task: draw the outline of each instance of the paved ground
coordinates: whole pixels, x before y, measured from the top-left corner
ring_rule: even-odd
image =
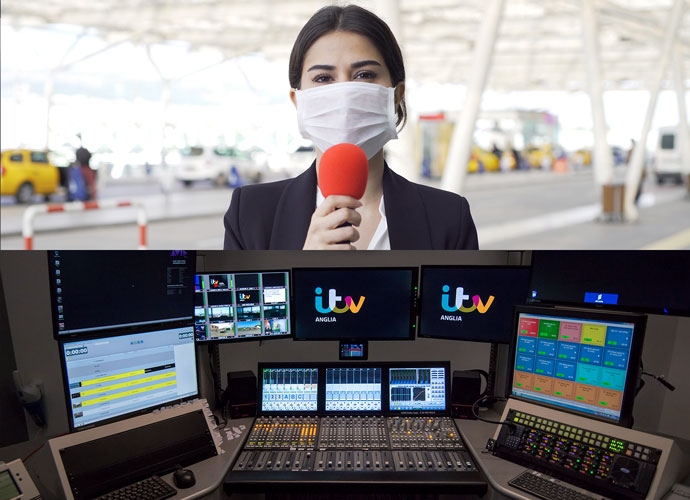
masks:
[[[690,249],[690,199],[682,186],[657,186],[651,179],[645,184],[640,206],[640,219],[634,223],[599,222],[600,195],[595,189],[590,170],[565,174],[538,171],[475,175],[468,178],[465,194],[469,201],[479,234],[481,249],[622,249],[647,248]],[[126,199],[140,202],[146,205],[149,216],[149,248],[217,249],[222,247],[223,235],[222,217],[229,203],[232,190],[199,184],[188,190],[178,185],[166,196],[155,182],[109,185],[102,191],[103,198]],[[136,248],[138,237],[135,221],[136,212],[132,208],[88,213],[52,214],[35,218],[34,248]],[[15,205],[11,200],[3,199],[0,214],[2,226],[0,244],[3,249],[22,249],[21,220],[25,207]],[[433,186],[438,181],[426,181]]]

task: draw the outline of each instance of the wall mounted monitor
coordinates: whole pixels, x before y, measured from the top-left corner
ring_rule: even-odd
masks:
[[[339,360],[368,360],[368,341],[352,342],[339,341]]]
[[[416,323],[417,268],[301,268],[293,270],[294,298],[295,338],[301,340],[409,340],[414,338]]]
[[[449,363],[436,363],[432,364],[420,363],[391,363],[388,369],[389,395],[389,409],[391,413],[444,413],[448,411],[448,401],[450,389],[450,368]]]
[[[199,393],[197,374],[193,326],[151,330],[141,333],[59,342],[70,430],[80,430],[149,411],[156,408],[197,397]]]
[[[629,427],[632,422],[632,408],[640,373],[640,361],[647,317],[639,314],[592,310],[523,306],[515,308],[510,380],[511,396],[534,403]]]
[[[513,309],[514,305],[525,305],[528,295],[530,268],[514,266],[422,266],[421,277],[419,336],[457,340],[499,343],[509,343],[512,337]]]
[[[238,272],[221,272],[197,274],[195,278],[194,313],[195,335],[197,342],[216,342],[250,340],[261,340],[291,336],[290,305],[290,286],[289,271]]]
[[[540,251],[532,252],[532,276],[530,288],[530,302],[629,311],[665,315],[690,316],[690,251]]]
[[[55,250],[48,251],[49,277],[54,336],[61,339],[97,334],[133,332],[146,328],[184,326],[192,324],[192,307],[194,296],[195,251],[79,251]]]

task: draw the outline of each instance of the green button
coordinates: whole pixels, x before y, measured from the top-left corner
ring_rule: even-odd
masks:
[[[561,396],[562,396],[562,393],[557,391],[555,391],[554,394]]]

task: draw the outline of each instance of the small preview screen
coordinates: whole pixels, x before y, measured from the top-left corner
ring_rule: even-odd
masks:
[[[261,387],[262,391],[261,399],[262,411],[275,412],[296,412],[301,411],[316,412],[318,407],[318,368],[263,368],[262,373]]]
[[[22,492],[18,488],[16,484],[11,475],[9,470],[5,470],[0,472],[0,500],[11,500],[21,498]]]
[[[149,331],[145,333],[97,338],[87,340],[61,343],[67,385],[68,405],[73,427],[77,429],[148,409],[161,406],[174,401],[196,396],[198,391],[194,337],[192,326],[179,328]]]
[[[338,368],[326,368],[326,394],[325,411],[354,411],[358,412],[375,411],[381,411],[382,407],[381,398],[381,367],[340,367]]]
[[[414,303],[416,299],[417,269],[372,268],[330,269],[304,269],[293,269],[295,308],[295,333],[297,339],[314,340],[379,340],[410,339],[414,337],[415,323]]]
[[[422,267],[421,302],[419,336],[469,341],[500,343],[510,343],[513,333],[513,305],[525,305],[528,295],[530,267],[474,266],[470,267]]]
[[[258,339],[286,336],[290,336],[289,271],[274,271],[276,272],[226,273],[197,274],[195,278],[195,300],[194,309],[195,335],[198,342]]]
[[[389,368],[389,407],[391,411],[417,411],[432,410],[437,411],[446,409],[446,373],[444,367],[428,367],[412,368],[407,367],[403,368]]]
[[[634,333],[634,324],[630,323],[568,317],[567,313],[548,315],[519,312],[513,373],[512,394],[525,398],[609,420],[618,423],[620,419]]]
[[[54,334],[57,338],[85,334],[122,332],[123,327],[131,330],[153,327],[157,325],[168,326],[172,323],[192,324],[191,309],[194,297],[195,252],[179,251],[80,251],[54,250],[48,252],[49,264],[49,275],[53,313]]]

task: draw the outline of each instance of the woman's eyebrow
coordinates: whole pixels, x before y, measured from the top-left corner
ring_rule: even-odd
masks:
[[[351,68],[353,69],[357,69],[366,66],[370,65],[381,66],[381,65],[378,61],[374,60],[365,60],[357,62],[351,64]]]
[[[307,69],[309,70],[306,71],[319,70],[324,70],[331,71],[335,70],[335,66],[329,65],[314,65]]]

